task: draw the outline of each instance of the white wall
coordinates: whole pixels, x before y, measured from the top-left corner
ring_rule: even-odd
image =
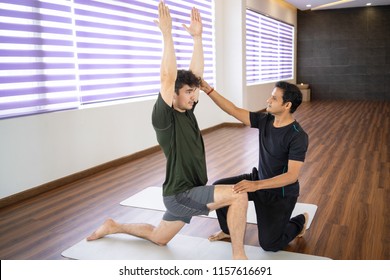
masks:
[[[150,98],[138,102],[134,101],[112,105],[51,113],[10,119],[0,120],[0,199],[46,183],[140,151],[157,145],[154,131],[151,124],[151,113],[155,98]],[[273,84],[245,87],[245,4],[254,9],[290,23],[296,24],[296,11],[282,1],[268,0],[261,1],[251,0],[215,0],[216,10],[216,88],[225,96],[239,106],[255,111],[265,108],[265,101],[273,88]],[[196,112],[200,128],[204,129],[225,122],[231,122],[235,120],[218,109],[205,95],[201,95]]]

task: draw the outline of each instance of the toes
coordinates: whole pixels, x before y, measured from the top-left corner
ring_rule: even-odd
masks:
[[[210,241],[217,241],[225,239],[230,238],[230,235],[227,234],[221,231],[222,232],[219,232],[210,236],[208,239]]]

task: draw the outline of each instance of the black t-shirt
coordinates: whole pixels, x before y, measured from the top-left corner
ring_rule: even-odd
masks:
[[[259,164],[258,168],[259,172],[259,179],[268,179],[287,172],[288,164],[288,160],[304,161],[308,145],[308,135],[296,121],[286,126],[278,128],[273,125],[274,119],[273,115],[266,113],[258,113],[250,112],[250,117],[251,127],[259,129]],[[284,187],[264,190],[285,196],[290,195],[299,196],[299,181]]]

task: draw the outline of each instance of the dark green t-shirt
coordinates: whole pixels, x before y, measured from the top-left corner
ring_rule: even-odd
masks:
[[[157,140],[161,147],[167,160],[166,169],[166,177],[163,186],[163,195],[165,196],[177,194],[197,186],[207,185],[207,176],[205,154],[203,139],[198,126],[197,121],[193,112],[196,105],[192,109],[182,113],[167,105],[159,94],[153,109],[152,118],[152,123],[156,132]]]

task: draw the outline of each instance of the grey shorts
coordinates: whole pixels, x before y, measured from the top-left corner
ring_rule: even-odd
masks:
[[[179,220],[189,224],[192,216],[204,215],[208,215],[210,211],[207,206],[207,204],[214,202],[214,192],[215,186],[211,185],[204,186],[199,186],[178,194],[170,196],[164,196],[163,199],[165,206],[167,209],[163,217],[163,220],[168,221],[175,221]]]

